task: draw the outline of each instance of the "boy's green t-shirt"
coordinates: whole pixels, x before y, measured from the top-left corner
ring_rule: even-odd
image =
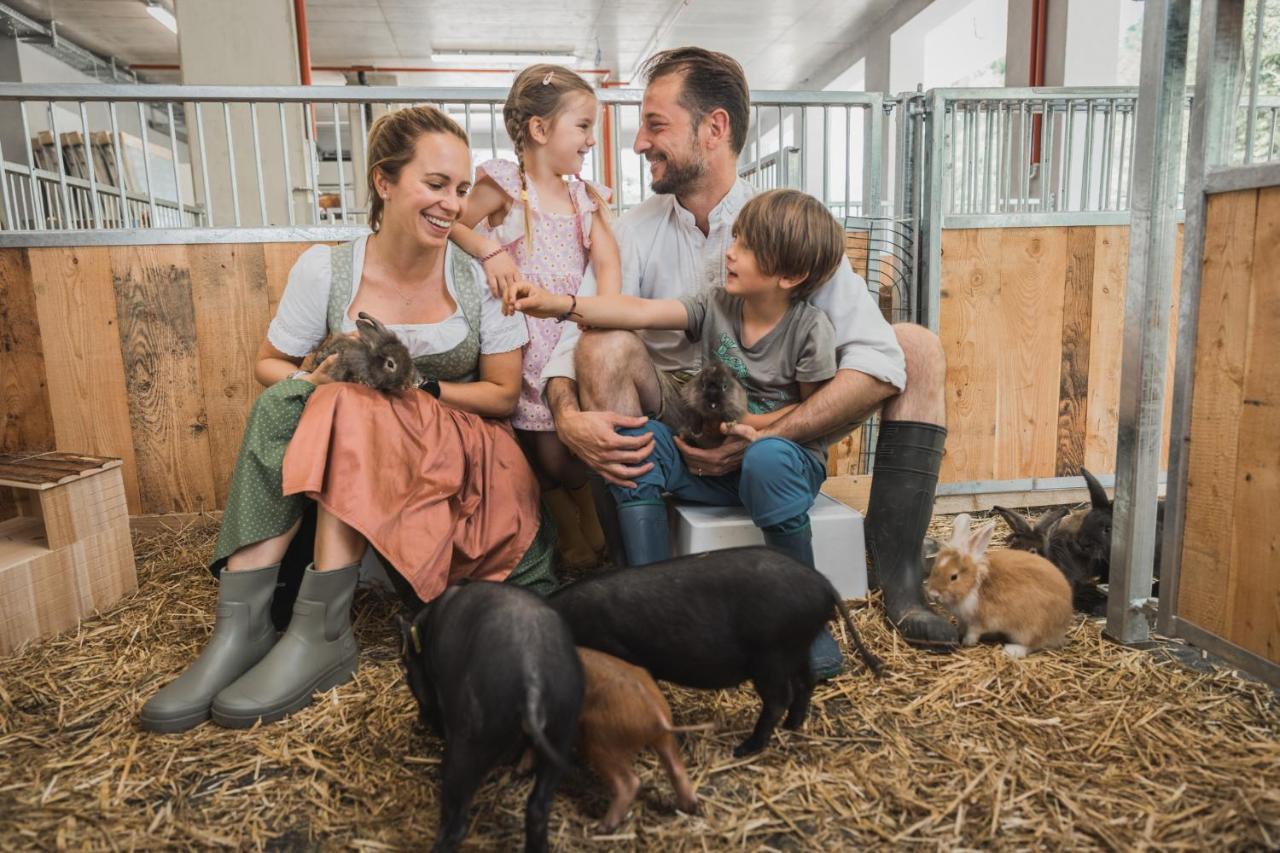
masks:
[[[742,344],[742,298],[730,294],[721,287],[714,286],[680,298],[688,314],[686,334],[692,342],[701,342],[703,359],[716,358],[726,364],[746,390],[750,413],[763,414],[801,400],[799,382],[825,382],[834,376],[837,368],[833,326],[824,312],[803,300],[793,301],[778,324],[750,347]],[[826,436],[802,445],[825,463],[827,445],[838,436]]]

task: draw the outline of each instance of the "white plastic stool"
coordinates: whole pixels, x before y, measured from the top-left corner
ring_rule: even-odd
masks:
[[[829,579],[843,598],[858,598],[867,595],[866,562],[863,516],[855,510],[820,493],[809,513],[813,535],[813,544],[816,568]],[[678,503],[673,505],[672,552],[677,556],[742,546],[764,544],[763,535],[743,508]]]

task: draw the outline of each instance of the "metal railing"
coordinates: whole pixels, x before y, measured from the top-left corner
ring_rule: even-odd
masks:
[[[431,103],[455,117],[471,138],[474,161],[514,156],[500,116],[505,89],[365,87],[241,87],[0,84],[0,136],[1,240],[13,245],[65,241],[67,231],[95,231],[89,240],[130,241],[122,232],[146,229],[212,229],[223,239],[321,239],[310,232],[318,228],[363,227],[367,221],[367,132],[378,116],[408,104]],[[753,92],[751,124],[739,171],[757,187],[793,186],[819,196],[839,218],[881,208],[881,130],[885,112],[881,95],[843,92]],[[583,173],[614,188],[613,204],[619,213],[644,201],[651,193],[646,160],[628,147],[641,121],[641,90],[608,89],[597,92],[604,108],[600,145],[588,156]],[[268,232],[287,227],[289,236]]]

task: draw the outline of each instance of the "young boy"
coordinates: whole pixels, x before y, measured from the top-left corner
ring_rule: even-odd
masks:
[[[827,316],[805,299],[845,261],[843,228],[818,200],[797,190],[773,190],[753,197],[739,212],[732,231],[735,241],[725,256],[725,287],[711,287],[678,300],[646,299],[622,295],[577,298],[552,294],[525,282],[510,291],[511,306],[531,316],[571,320],[596,328],[684,330],[691,341],[702,343],[702,360],[719,359],[730,368],[747,392],[749,414],[725,431],[749,440],[739,472],[708,478],[688,470],[661,415],[629,433],[649,432],[654,435],[653,469],[637,477],[635,490],[610,486],[621,513],[661,503],[664,490],[683,500],[707,504],[745,506],[768,542],[812,567],[813,557],[808,512],[825,478],[827,437],[804,444],[759,433],[813,393],[836,373],[834,330]],[[633,567],[670,557],[664,513],[643,512],[651,526],[624,524],[624,548]],[[828,632],[823,632],[810,652],[815,677],[830,677],[841,670],[840,651]],[[663,410],[668,413],[679,389],[663,382]]]

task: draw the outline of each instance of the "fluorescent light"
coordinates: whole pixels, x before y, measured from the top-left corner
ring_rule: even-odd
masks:
[[[501,51],[439,51],[431,53],[432,62],[469,67],[505,66],[509,65],[514,67],[538,63],[551,63],[572,66],[578,63],[578,57],[571,52]]]
[[[147,5],[147,10],[150,15],[168,29],[172,33],[177,34],[177,22],[173,14],[162,6],[156,5]]]

